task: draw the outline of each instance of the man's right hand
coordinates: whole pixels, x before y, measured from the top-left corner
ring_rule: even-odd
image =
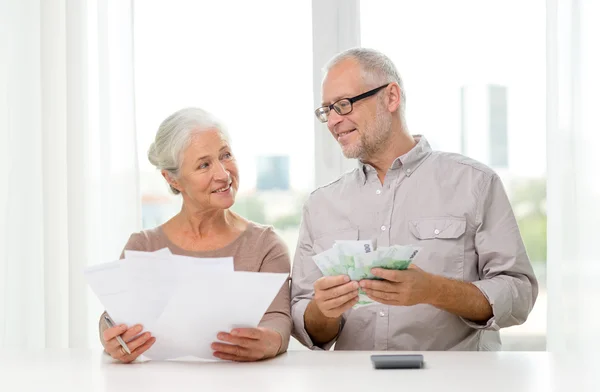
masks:
[[[320,278],[315,282],[314,287],[315,294],[313,299],[318,309],[325,317],[334,319],[338,318],[346,311],[352,308],[358,301],[358,282],[354,281],[350,281],[349,277],[345,275],[329,276]]]
[[[105,351],[113,358],[125,363],[129,363],[133,361],[139,356],[151,347],[156,340],[149,332],[146,332],[134,339],[132,339],[142,331],[142,325],[136,325],[129,329],[124,325],[119,325],[107,329],[102,332],[102,337],[105,343]],[[131,352],[131,354],[127,354],[118,341],[116,336],[120,336],[124,341]]]

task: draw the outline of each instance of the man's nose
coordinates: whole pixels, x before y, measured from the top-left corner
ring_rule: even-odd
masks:
[[[343,119],[343,116],[339,115],[335,110],[331,110],[329,113],[327,124],[328,124],[328,128],[332,131],[333,131],[335,126],[340,123]]]

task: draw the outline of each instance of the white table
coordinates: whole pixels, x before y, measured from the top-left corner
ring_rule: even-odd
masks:
[[[575,357],[565,357],[543,352],[534,353],[518,352],[424,352],[427,367],[416,370],[376,370],[371,367],[370,352],[326,352],[292,351],[273,359],[255,363],[210,363],[194,361],[184,362],[145,362],[126,365],[112,363],[98,350],[59,350],[21,351],[0,349],[0,391],[138,391],[321,391],[336,392],[359,391],[365,392],[384,391],[476,391],[481,392],[600,391],[600,368],[597,361],[580,361]]]

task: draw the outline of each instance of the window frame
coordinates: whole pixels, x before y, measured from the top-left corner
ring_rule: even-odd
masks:
[[[347,49],[360,46],[360,0],[312,0],[313,44],[313,105],[315,109],[322,106],[321,93],[321,84],[323,76],[323,69],[326,63],[336,54]],[[314,130],[314,189],[335,180],[344,173],[357,167],[357,160],[344,158],[339,145],[331,135],[325,123],[321,123],[311,112],[313,118]]]

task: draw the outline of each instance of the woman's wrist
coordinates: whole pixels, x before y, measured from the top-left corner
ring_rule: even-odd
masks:
[[[269,328],[265,328],[261,328],[266,335],[267,341],[267,349],[265,353],[265,358],[273,357],[277,355],[283,343],[283,338],[281,334],[277,331],[273,329]]]

